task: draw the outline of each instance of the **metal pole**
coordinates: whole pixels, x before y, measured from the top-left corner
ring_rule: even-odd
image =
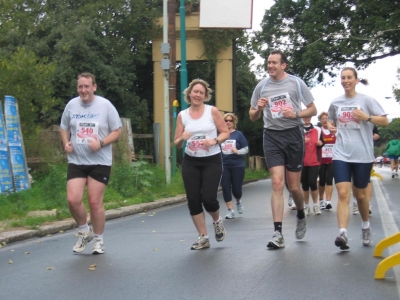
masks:
[[[168,78],[169,71],[169,65],[168,69],[164,69],[164,147],[165,163],[166,183],[169,184],[171,183],[171,175],[170,154],[170,138],[169,101],[169,76]],[[167,7],[168,2],[167,0],[163,0],[163,43],[168,45],[168,5]],[[164,59],[168,59],[168,55],[163,50]]]
[[[177,108],[179,107],[179,103],[178,100],[174,100],[173,103],[173,137],[176,129]],[[172,155],[172,177],[174,177],[176,173],[176,163],[177,159],[176,154],[176,146],[173,142]]]
[[[184,0],[180,0],[180,28],[181,50],[181,60],[180,83],[180,88],[181,110],[185,110],[188,106],[183,97],[183,92],[186,88],[188,85],[188,77],[186,61],[186,34],[185,11],[185,5]],[[184,142],[184,144],[182,148],[182,155],[184,155],[185,143],[187,142]]]

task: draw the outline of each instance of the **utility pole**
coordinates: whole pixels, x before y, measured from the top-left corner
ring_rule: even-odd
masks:
[[[164,83],[164,149],[165,163],[166,183],[169,184],[171,183],[171,174],[170,151],[170,114],[169,91],[169,78],[170,62],[168,57],[170,52],[170,46],[168,43],[168,11],[167,0],[163,0],[163,42],[161,46],[161,51],[163,55],[163,58],[161,62],[161,68],[163,69]]]
[[[173,141],[175,133],[175,125],[176,113],[177,107],[175,102],[176,96],[176,32],[175,18],[176,16],[176,0],[168,0],[168,40],[171,47],[170,58],[169,83],[169,95],[170,105],[173,100],[173,114],[171,119],[170,117],[170,127],[172,124],[172,131],[170,135],[171,137],[170,142]],[[175,176],[176,170],[176,145],[172,142],[172,176]],[[171,112],[171,105],[170,110]]]

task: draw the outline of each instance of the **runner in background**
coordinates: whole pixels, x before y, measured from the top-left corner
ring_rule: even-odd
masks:
[[[222,143],[221,147],[223,159],[223,173],[221,183],[223,193],[223,197],[228,209],[228,212],[225,219],[233,219],[235,216],[235,212],[233,208],[232,198],[232,194],[236,201],[237,212],[241,215],[244,211],[244,207],[241,201],[242,195],[242,187],[245,174],[245,165],[243,155],[248,154],[248,146],[247,141],[242,132],[236,129],[238,119],[236,115],[232,113],[226,113],[223,117],[225,122],[227,125],[230,135],[229,139]]]
[[[331,134],[328,128],[328,112],[323,112],[319,115],[319,119],[321,123],[322,136],[325,144],[322,148],[321,163],[319,171],[319,189],[320,209],[325,209],[329,210],[332,209],[332,205],[331,201],[333,189],[333,166],[332,161],[333,151],[333,147],[336,141],[336,136],[333,134]]]
[[[321,214],[320,206],[318,200],[318,185],[317,181],[319,172],[321,157],[321,147],[324,145],[321,128],[315,127],[310,123],[312,117],[303,118],[304,141],[305,149],[304,154],[303,167],[301,177],[301,181],[304,197],[305,206],[304,210],[307,215],[309,215],[311,211],[310,210],[309,203],[310,193],[313,203],[313,211],[316,216]]]

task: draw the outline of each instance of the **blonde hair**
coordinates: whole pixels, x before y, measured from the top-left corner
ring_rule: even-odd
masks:
[[[184,90],[183,95],[184,93],[184,99],[189,105],[191,102],[189,95],[196,84],[202,84],[205,89],[205,98],[204,102],[207,102],[211,100],[212,89],[210,88],[208,83],[205,81],[201,79],[195,79],[190,82],[188,87]]]
[[[236,126],[238,122],[238,120],[237,116],[233,113],[225,113],[223,116],[224,121],[229,115],[232,118],[233,122],[233,128],[236,129]]]
[[[328,113],[324,111],[320,113],[318,117],[318,118],[320,121],[325,114],[328,118]]]

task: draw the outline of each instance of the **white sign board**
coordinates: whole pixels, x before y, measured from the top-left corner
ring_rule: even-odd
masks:
[[[200,28],[229,28],[252,29],[252,14],[253,0],[200,0]]]

